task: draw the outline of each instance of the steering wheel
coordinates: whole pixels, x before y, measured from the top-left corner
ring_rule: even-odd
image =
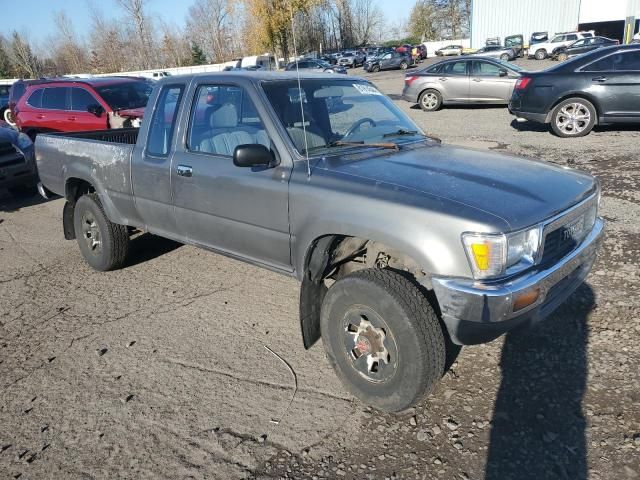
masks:
[[[376,122],[372,119],[368,117],[366,117],[356,121],[356,122],[352,124],[344,135],[343,138],[347,138],[352,135],[357,131],[358,131],[363,124],[368,123],[373,127],[377,126]]]

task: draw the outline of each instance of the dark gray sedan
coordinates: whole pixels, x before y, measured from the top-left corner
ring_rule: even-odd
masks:
[[[469,104],[508,104],[516,82],[521,75],[522,69],[515,65],[495,59],[483,57],[470,58],[467,57],[442,61],[415,73],[405,74],[405,84],[402,95],[404,99],[412,103],[418,103],[424,111],[436,111],[444,104],[464,103]]]
[[[303,70],[308,72],[315,71],[313,72],[332,73],[347,74],[347,70],[345,67],[338,65],[332,65],[325,61],[313,59],[304,59],[297,62],[297,69],[296,66],[296,62],[289,63],[285,68],[285,70],[290,71]]]

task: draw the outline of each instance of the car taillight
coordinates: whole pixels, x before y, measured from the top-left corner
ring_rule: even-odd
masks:
[[[529,77],[520,77],[516,82],[515,86],[515,90],[525,90],[531,81],[533,79]]]
[[[418,77],[416,76],[408,76],[406,77],[405,78],[405,84],[408,86],[412,84]]]

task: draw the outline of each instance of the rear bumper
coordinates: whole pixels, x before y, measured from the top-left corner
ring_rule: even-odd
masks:
[[[547,113],[537,113],[527,112],[521,111],[515,108],[511,102],[508,108],[510,113],[518,118],[522,118],[539,123],[547,123]]]
[[[556,264],[543,270],[533,271],[501,283],[481,283],[470,280],[437,278],[432,279],[433,288],[439,303],[443,320],[454,343],[462,345],[468,345],[488,342],[517,327],[532,324],[548,316],[578,288],[591,270],[603,238],[604,228],[604,221],[598,217],[593,229],[578,247]],[[513,311],[513,303],[518,297],[536,290],[540,291],[537,300],[529,306],[517,311]]]

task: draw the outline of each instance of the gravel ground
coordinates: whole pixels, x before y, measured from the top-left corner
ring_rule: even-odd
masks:
[[[204,251],[146,235],[135,238],[133,259],[126,269],[109,273],[92,272],[82,261],[76,243],[63,241],[61,230],[62,200],[43,202],[35,198],[14,199],[0,191],[0,478],[291,478],[606,479],[640,479],[640,280],[638,262],[640,253],[639,130],[635,128],[602,127],[583,139],[561,140],[535,124],[516,124],[505,108],[445,108],[429,115],[398,99],[398,104],[429,132],[449,143],[527,155],[597,174],[603,185],[602,213],[608,221],[607,236],[601,256],[587,282],[552,316],[529,332],[511,334],[491,344],[464,348],[437,388],[422,405],[400,416],[372,411],[345,392],[326,362],[321,343],[304,352],[298,330],[296,281]],[[365,75],[393,98],[401,92],[403,76],[399,71]],[[538,68],[546,62],[522,61],[526,68]],[[292,366],[295,377],[279,356]]]

